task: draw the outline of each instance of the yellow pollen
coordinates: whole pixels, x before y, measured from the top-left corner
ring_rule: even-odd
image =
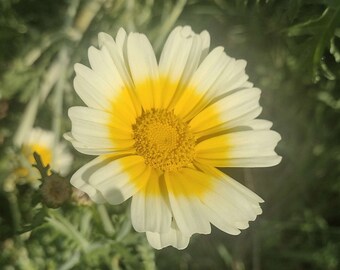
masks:
[[[137,154],[144,157],[147,164],[156,169],[159,169],[163,171],[175,171],[192,163],[194,156],[195,139],[192,133],[190,132],[188,124],[184,122],[171,111],[163,109],[152,109],[148,111],[143,112],[141,116],[137,118],[136,122],[133,126],[133,137],[135,141],[135,147]]]

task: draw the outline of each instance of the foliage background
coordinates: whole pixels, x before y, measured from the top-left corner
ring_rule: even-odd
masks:
[[[336,0],[175,0],[167,1],[145,0],[44,0],[1,0],[0,5],[0,248],[0,269],[251,269],[340,269],[340,149],[339,145],[340,129],[339,113],[340,109],[340,2]],[[128,204],[119,207],[88,205],[71,202],[58,209],[48,209],[34,202],[36,191],[29,183],[13,181],[13,167],[21,151],[12,144],[26,124],[51,129],[59,135],[71,128],[67,115],[67,107],[81,103],[72,90],[73,64],[77,62],[88,64],[86,55],[89,44],[96,45],[96,34],[101,31],[114,35],[121,25],[130,31],[146,32],[158,54],[168,33],[174,26],[190,24],[196,32],[207,29],[212,36],[212,47],[222,45],[230,56],[248,60],[247,72],[256,86],[262,89],[263,118],[273,121],[274,127],[283,137],[276,150],[284,157],[282,163],[274,168],[225,171],[265,198],[264,213],[245,231],[237,237],[227,235],[214,229],[211,235],[193,237],[188,248],[182,252],[169,248],[159,251],[152,250],[147,244],[144,236],[133,231],[127,214]],[[73,172],[88,159],[74,151]],[[15,182],[8,190],[8,181]]]

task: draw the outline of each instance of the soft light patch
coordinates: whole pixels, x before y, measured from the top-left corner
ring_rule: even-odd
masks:
[[[137,154],[143,156],[145,159],[145,163],[156,169],[159,169],[163,171],[175,171],[192,163],[194,156],[195,139],[192,133],[190,132],[188,124],[184,122],[171,111],[163,109],[153,109],[143,112],[141,116],[137,118],[136,122],[133,126],[133,137],[135,141],[135,146]]]

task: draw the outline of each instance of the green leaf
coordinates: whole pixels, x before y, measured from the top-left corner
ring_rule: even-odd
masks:
[[[340,2],[338,2],[337,8],[327,8],[319,18],[307,21],[293,26],[288,29],[288,36],[293,37],[304,36],[308,38],[309,36],[309,41],[310,45],[313,49],[313,52],[311,56],[312,74],[315,79],[318,75],[318,72],[321,62],[323,56],[326,48],[330,48],[330,43],[335,34],[335,30],[340,23]]]
[[[335,60],[338,64],[340,61],[340,52],[335,43],[335,38],[334,36],[331,40],[330,45],[330,52],[334,57]]]

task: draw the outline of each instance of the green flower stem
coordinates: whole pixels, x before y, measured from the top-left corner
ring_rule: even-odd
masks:
[[[115,255],[112,259],[111,263],[112,269],[118,270],[123,269],[120,266],[120,262],[121,256],[119,255]]]
[[[163,23],[160,30],[159,29],[159,34],[156,39],[154,43],[154,47],[155,51],[159,51],[165,39],[170,31],[173,27],[178,18],[181,14],[187,2],[187,0],[178,0],[171,12],[169,16],[167,16],[167,18]]]
[[[43,81],[42,85],[37,94],[33,95],[26,108],[21,121],[17,130],[14,136],[14,145],[21,146],[24,140],[28,133],[32,128],[34,124],[38,110],[39,105],[43,103],[46,99],[51,90],[58,80],[61,72],[66,68],[60,62],[60,58],[57,58],[50,66],[46,72]]]
[[[25,111],[22,118],[20,123],[18,129],[17,129],[13,139],[15,145],[19,147],[21,146],[28,132],[32,127],[34,123],[39,105],[40,93],[37,93],[31,98],[25,109]]]
[[[56,85],[53,100],[54,105],[52,125],[52,129],[55,135],[54,139],[53,150],[54,154],[56,152],[56,148],[59,142],[59,137],[61,133],[61,125],[63,113],[63,95],[67,77],[66,75],[70,60],[68,48],[67,46],[63,45],[59,52],[58,57],[58,61],[61,67],[60,72],[60,77]],[[66,14],[64,26],[66,30],[72,27],[73,22],[77,13],[77,9],[79,5],[79,0],[72,2],[69,7]],[[52,164],[56,163],[55,162],[55,155],[53,155],[52,160]]]
[[[133,0],[126,0],[126,23],[128,31],[132,31],[130,32],[136,31],[136,27],[134,19],[134,13],[135,1]]]
[[[60,66],[64,66],[64,69],[61,69],[60,79],[59,79],[55,88],[54,96],[53,100],[54,104],[53,116],[52,125],[52,129],[55,135],[54,139],[53,150],[54,154],[56,152],[56,148],[59,142],[59,137],[61,133],[61,126],[63,110],[63,94],[66,82],[65,83],[66,77],[66,73],[67,67],[69,63],[68,51],[66,47],[64,47],[60,50],[59,55]],[[55,162],[55,155],[53,155],[52,164],[56,163]]]
[[[33,127],[37,114],[39,105],[44,102],[52,89],[58,81],[62,74],[66,72],[69,59],[65,61],[63,49],[62,48],[59,55],[48,68],[45,74],[40,88],[37,93],[33,95],[26,107],[21,121],[18,128],[15,133],[13,141],[16,146],[21,146],[27,134]],[[74,5],[70,9],[68,14],[69,16],[65,24],[66,32],[72,32],[73,29],[77,34],[76,40],[80,40],[83,34],[87,29],[95,16],[104,2],[100,0],[95,1],[90,1],[80,13],[75,21],[73,27],[69,24],[74,21],[76,13],[75,11],[78,5],[78,1],[74,1]],[[57,129],[58,123],[55,123]],[[56,96],[60,96],[59,92]]]
[[[103,225],[104,231],[105,231],[107,235],[112,236],[115,232],[115,230],[112,223],[106,208],[105,205],[98,205],[97,208],[99,215]]]
[[[66,30],[69,35],[73,40],[78,41],[82,39],[83,35],[87,30],[89,27],[91,23],[98,13],[103,5],[108,1],[106,0],[96,0],[92,1],[88,1],[86,5],[76,14],[76,17],[73,26]]]
[[[8,192],[7,194],[7,198],[10,203],[10,210],[12,218],[13,226],[13,228],[15,232],[19,232],[21,228],[20,226],[21,222],[21,216],[16,195],[12,192]],[[20,241],[20,237],[16,237],[18,238],[16,239]]]

